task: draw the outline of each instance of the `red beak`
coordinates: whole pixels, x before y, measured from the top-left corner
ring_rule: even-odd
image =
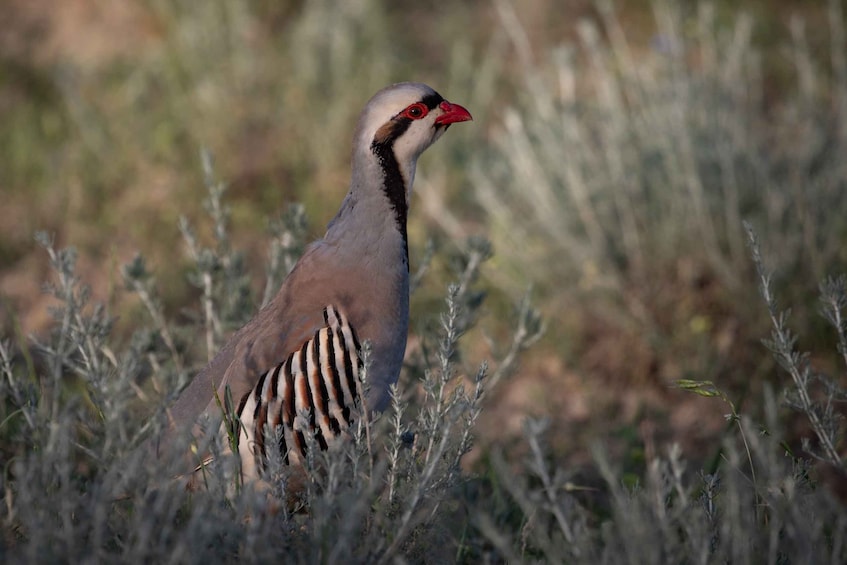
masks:
[[[441,102],[439,106],[443,111],[444,113],[436,118],[435,123],[437,125],[447,125],[458,122],[469,121],[473,119],[468,110],[457,104],[453,104],[445,100]]]

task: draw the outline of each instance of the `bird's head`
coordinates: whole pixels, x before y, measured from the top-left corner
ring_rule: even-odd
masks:
[[[472,116],[464,107],[449,102],[426,84],[406,82],[392,85],[381,90],[372,97],[362,112],[357,130],[355,147],[370,158],[376,157],[384,166],[386,159],[394,159],[402,174],[407,190],[412,187],[417,159],[423,151],[436,141],[452,123],[472,120]]]

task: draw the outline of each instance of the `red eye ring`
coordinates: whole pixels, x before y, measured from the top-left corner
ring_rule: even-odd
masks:
[[[419,102],[411,105],[404,110],[401,114],[402,116],[412,120],[417,120],[422,118],[426,116],[429,110],[425,104]]]

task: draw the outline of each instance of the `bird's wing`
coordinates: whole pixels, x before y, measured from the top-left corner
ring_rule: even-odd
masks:
[[[194,377],[169,410],[170,428],[178,433],[192,429],[204,409],[212,416],[223,416],[217,408],[216,392],[222,400],[228,386],[233,398],[239,399],[252,390],[261,376],[267,371],[283,362],[317,331],[325,326],[324,310],[330,297],[321,295],[321,285],[312,280],[312,273],[321,272],[321,258],[320,247],[313,244],[300,259],[273,300],[242,328],[234,334],[210,363]]]

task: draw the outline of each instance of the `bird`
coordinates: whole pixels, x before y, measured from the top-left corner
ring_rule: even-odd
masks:
[[[280,427],[279,448],[286,464],[302,464],[310,443],[324,449],[351,426],[357,415],[384,410],[390,398],[390,386],[398,380],[405,352],[409,325],[409,254],[407,220],[418,158],[453,124],[474,119],[465,107],[448,101],[428,85],[406,81],[382,88],[366,103],[354,132],[349,188],[335,217],[328,224],[324,236],[309,245],[283,282],[273,299],[227,341],[210,363],[196,374],[168,411],[168,435],[194,430],[202,413],[222,417],[218,401],[228,390],[237,404],[238,449],[245,481],[259,478],[267,455],[265,430]],[[370,343],[368,390],[363,391],[359,377],[364,342]]]

